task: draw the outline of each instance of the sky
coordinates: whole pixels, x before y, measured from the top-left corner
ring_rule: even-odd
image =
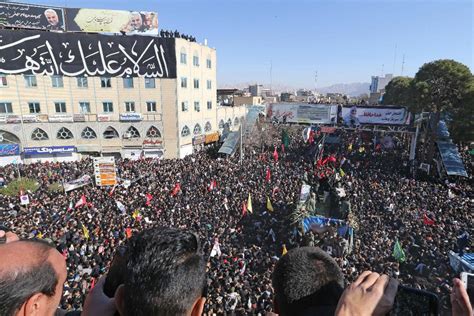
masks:
[[[331,0],[327,1],[305,0],[158,0],[151,1],[137,0],[132,1],[114,0],[22,0],[24,2],[57,6],[157,11],[159,18],[159,27],[195,36],[200,43],[208,39],[208,45],[217,49],[217,76],[218,86],[230,86],[242,83],[256,83],[280,85],[301,88],[323,87],[339,83],[370,82],[371,76],[386,73],[402,74],[402,62],[404,57],[403,76],[413,76],[424,63],[438,59],[453,59],[465,64],[473,71],[473,42],[474,14],[472,0],[440,0],[436,1],[414,0]]]

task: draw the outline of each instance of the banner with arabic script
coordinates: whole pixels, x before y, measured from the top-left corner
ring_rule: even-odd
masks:
[[[89,76],[119,76],[167,78],[176,78],[175,40],[171,38],[163,38],[143,36],[114,36],[95,34],[45,32],[38,31],[0,29],[0,73],[11,74],[31,73],[40,75]]]
[[[62,8],[15,3],[13,2],[0,2],[0,26],[7,27],[34,29],[58,31],[65,31],[65,25],[64,12]]]
[[[130,35],[158,35],[158,16],[156,12],[133,11],[116,10],[112,10],[76,8],[66,8],[67,24],[67,31],[72,32],[87,32],[110,33],[117,33],[121,32]]]
[[[0,156],[4,156],[19,155],[20,151],[20,149],[19,144],[0,144]]]
[[[91,183],[91,177],[88,175],[83,175],[81,178],[77,179],[67,182],[63,183],[63,185],[65,192],[67,192],[87,185]]]
[[[346,125],[357,126],[363,124],[397,125],[408,125],[410,122],[410,114],[406,108],[402,107],[359,107],[354,106],[350,107],[342,107],[342,116],[343,120]]]

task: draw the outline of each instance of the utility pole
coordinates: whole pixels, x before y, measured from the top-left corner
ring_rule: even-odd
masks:
[[[317,87],[318,73],[317,69],[315,72],[315,78],[314,76],[315,84],[315,94],[317,93],[317,89],[316,91]]]
[[[397,44],[395,44],[394,55],[393,70],[393,75],[395,75],[395,70],[397,55]]]
[[[401,76],[403,76],[404,69],[405,59],[405,54],[403,54],[402,64],[401,69]]]
[[[272,82],[272,59],[270,62],[270,93],[273,97]]]

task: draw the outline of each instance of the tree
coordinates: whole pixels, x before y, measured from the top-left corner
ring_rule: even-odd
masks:
[[[474,77],[472,77],[469,83],[466,91],[462,99],[461,105],[456,113],[452,115],[452,120],[450,124],[450,133],[453,138],[456,142],[470,142],[474,141]]]
[[[413,78],[399,76],[394,78],[389,82],[385,88],[385,92],[383,96],[383,105],[396,105],[405,106],[409,107],[413,105]]]

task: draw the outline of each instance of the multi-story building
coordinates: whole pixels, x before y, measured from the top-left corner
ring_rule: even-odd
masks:
[[[372,76],[371,78],[370,93],[383,93],[386,85],[393,79],[393,74],[386,74],[385,77],[376,76]]]
[[[249,87],[249,91],[251,95],[257,97],[262,96],[262,93],[263,85],[260,85],[256,84],[254,85],[250,85]]]
[[[174,65],[167,65],[176,68],[176,78],[162,78],[98,76],[75,76],[18,74],[0,74],[0,165],[14,160],[28,162],[42,160],[56,161],[75,160],[85,155],[112,155],[135,159],[142,156],[149,157],[181,158],[201,148],[206,144],[217,141],[226,124],[232,129],[237,129],[247,113],[245,107],[226,107],[217,105],[216,86],[216,50],[207,46],[181,38],[167,39],[174,48]]]

